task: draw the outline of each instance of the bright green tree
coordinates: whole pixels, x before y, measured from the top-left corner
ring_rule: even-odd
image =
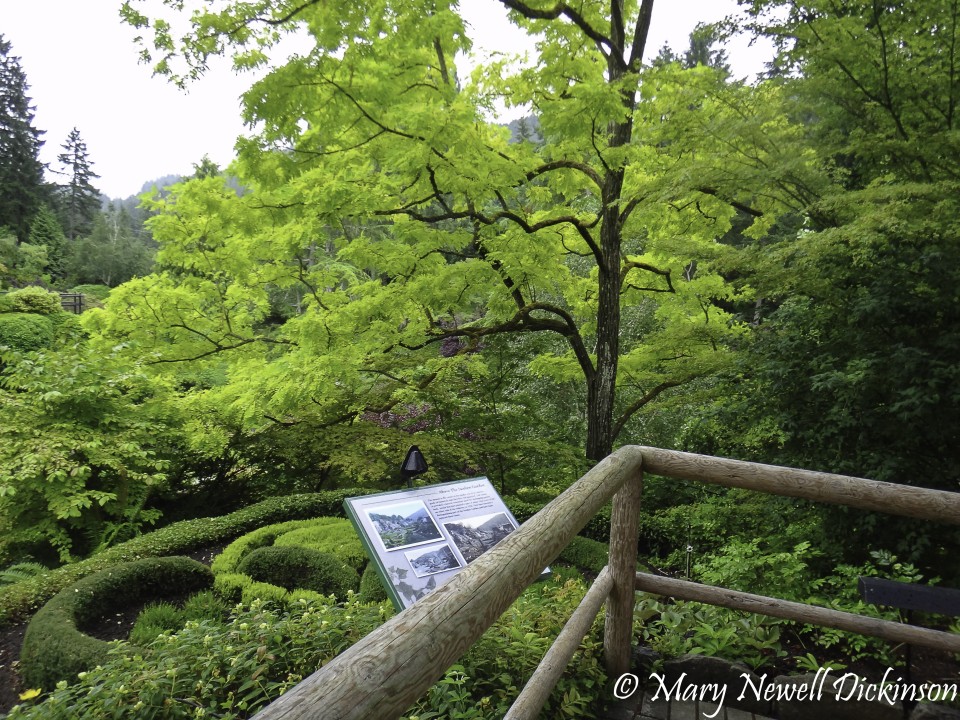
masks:
[[[2,552],[55,550],[61,562],[127,537],[158,517],[158,513],[145,507],[150,495],[162,486],[175,433],[162,387],[126,359],[91,348],[63,317],[57,346],[31,354],[6,349],[0,356],[0,524],[3,540]]]
[[[161,52],[156,69],[183,83],[202,72],[211,53],[231,54],[237,68],[261,65],[278,37],[294,31],[310,33],[316,48],[273,69],[245,95],[245,118],[263,130],[241,143],[236,172],[252,192],[240,199],[211,179],[187,183],[154,207],[162,212],[151,224],[166,273],[138,282],[110,300],[111,317],[100,320],[108,336],[130,338],[168,363],[232,353],[232,405],[253,416],[288,416],[308,407],[331,421],[414,399],[427,388],[484,372],[481,350],[487,337],[511,333],[547,333],[563,343],[530,359],[527,371],[584,387],[587,457],[605,457],[632,415],[663,393],[725,364],[725,341],[738,329],[716,302],[732,293],[714,266],[726,252],[718,242],[738,210],[755,219],[778,207],[777,185],[790,186],[803,160],[780,141],[789,128],[771,113],[774,98],[725,80],[711,68],[643,67],[652,2],[592,2],[579,6],[503,0],[513,22],[538,37],[538,63],[495,62],[460,82],[453,59],[471,46],[455,2],[382,2],[360,6],[261,1],[195,11],[190,34],[176,41],[167,21],[144,18],[132,0],[124,5],[127,22],[155,31],[144,57]],[[498,100],[535,109],[544,143],[516,143],[484,114]],[[263,326],[269,284],[302,290],[302,305],[280,328]],[[749,190],[759,175],[768,182],[765,194]],[[437,348],[455,339],[458,351],[446,357]]]

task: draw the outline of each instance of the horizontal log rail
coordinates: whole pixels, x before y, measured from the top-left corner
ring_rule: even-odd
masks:
[[[609,563],[583,600],[508,715],[511,720],[535,718],[605,598],[604,657],[610,677],[626,672],[633,632],[632,617],[636,589],[754,612],[795,619],[916,644],[942,643],[946,634],[947,644],[934,646],[955,649],[957,636],[710,586],[636,573],[637,535],[643,472],[680,479],[704,482],[960,525],[960,494],[829,474],[637,446],[625,446],[609,456],[519,528],[440,587],[385,623],[257,714],[254,720],[356,720],[397,718],[410,708],[548,566],[597,511],[613,497]]]
[[[678,599],[694,601],[745,612],[792,620],[880,638],[890,641],[960,653],[960,635],[841,611],[768,597],[687,581],[641,573],[636,573],[635,590],[662,596],[668,596]]]

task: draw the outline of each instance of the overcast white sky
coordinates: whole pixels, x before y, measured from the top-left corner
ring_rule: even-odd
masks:
[[[162,79],[152,77],[149,68],[138,63],[133,30],[119,22],[119,0],[0,0],[0,32],[13,45],[13,54],[20,57],[36,110],[34,126],[46,132],[41,160],[53,164],[70,130],[76,126],[87,145],[94,170],[100,177],[94,185],[113,199],[138,193],[145,182],[170,174],[189,174],[205,154],[222,167],[232,161],[234,140],[245,131],[239,116],[239,96],[250,83],[250,75],[233,76],[227,68],[212,73],[183,93]],[[698,22],[713,22],[736,10],[736,0],[657,0],[647,50],[654,55],[666,41],[678,52],[686,50],[688,34]],[[460,0],[467,18],[478,34],[477,42],[487,50],[517,50],[525,37],[508,23],[498,3],[487,0]],[[746,77],[760,71],[770,55],[765,48],[746,48],[746,41],[728,49],[735,76]],[[199,5],[203,0],[186,0],[187,7]]]

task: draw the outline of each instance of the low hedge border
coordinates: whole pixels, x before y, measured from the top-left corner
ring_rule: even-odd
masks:
[[[168,595],[172,592],[192,592],[211,587],[214,575],[206,566],[187,557],[146,558],[121,564],[88,576],[54,596],[30,621],[25,634],[20,657],[20,671],[26,687],[52,690],[60,680],[75,681],[79,672],[85,671],[105,662],[112,644],[84,634],[81,629],[115,608],[122,607],[150,598]]]
[[[183,521],[177,522],[108,549],[90,558],[58,568],[0,589],[0,628],[6,627],[30,615],[61,590],[84,577],[122,563],[144,558],[183,554],[211,545],[228,541],[263,525],[301,518],[309,518],[324,515],[342,515],[343,498],[375,491],[360,489],[346,489],[271,498],[224,516]]]

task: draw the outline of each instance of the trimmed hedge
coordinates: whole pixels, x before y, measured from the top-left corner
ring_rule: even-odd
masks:
[[[256,581],[263,582],[282,587],[286,590],[305,589],[325,595],[331,594],[341,600],[346,599],[350,591],[357,591],[359,584],[359,576],[355,570],[332,554],[301,546],[291,545],[258,548],[245,557],[238,568],[238,572],[250,576]]]
[[[238,538],[227,546],[214,560],[211,567],[215,574],[237,572],[240,564],[246,555],[259,548],[272,546],[283,537],[296,532],[293,538],[302,537],[306,542],[285,543],[304,545],[320,551],[337,553],[332,544],[338,539],[349,538],[351,533],[359,546],[360,543],[352,524],[342,517],[318,517],[305,520],[293,520],[260,527]]]
[[[576,536],[560,554],[558,560],[568,563],[582,571],[586,571],[597,574],[608,564],[609,550],[608,545],[585,537]]]
[[[108,549],[85,560],[60,567],[42,575],[0,588],[0,627],[7,626],[31,613],[62,589],[82,578],[120,563],[148,557],[183,554],[205,547],[229,541],[257,527],[290,519],[342,514],[343,498],[373,492],[373,490],[347,489],[271,498],[224,516],[177,522]]]
[[[78,673],[106,662],[111,644],[83,634],[82,628],[95,621],[114,608],[126,606],[147,598],[178,592],[188,592],[208,588],[213,583],[213,575],[207,567],[186,557],[149,558],[122,564],[87,577],[60,592],[37,613],[27,627],[20,656],[21,675],[26,687],[52,690],[59,680],[75,681]]]
[[[54,338],[53,324],[49,317],[37,313],[12,313],[0,314],[0,346],[6,346],[22,351],[32,351],[51,346]]]
[[[304,546],[325,553],[332,554],[359,572],[367,565],[369,558],[353,524],[347,520],[338,518],[325,518],[326,521],[335,520],[321,524],[307,526],[284,533],[275,539],[273,546]]]
[[[261,527],[240,537],[224,549],[213,561],[212,568],[215,575],[214,591],[229,602],[249,602],[256,598],[286,604],[302,597],[314,600],[332,591],[340,600],[345,599],[347,590],[357,590],[359,582],[357,571],[362,568],[367,559],[352,524],[343,518],[322,517],[309,520],[291,521]],[[247,557],[260,550],[274,547],[275,543],[285,550],[297,547],[304,547],[340,558],[352,575],[344,574],[344,578],[333,586],[340,586],[340,591],[313,588],[309,583],[293,588],[288,582],[274,583],[266,573],[256,576],[242,569]]]

